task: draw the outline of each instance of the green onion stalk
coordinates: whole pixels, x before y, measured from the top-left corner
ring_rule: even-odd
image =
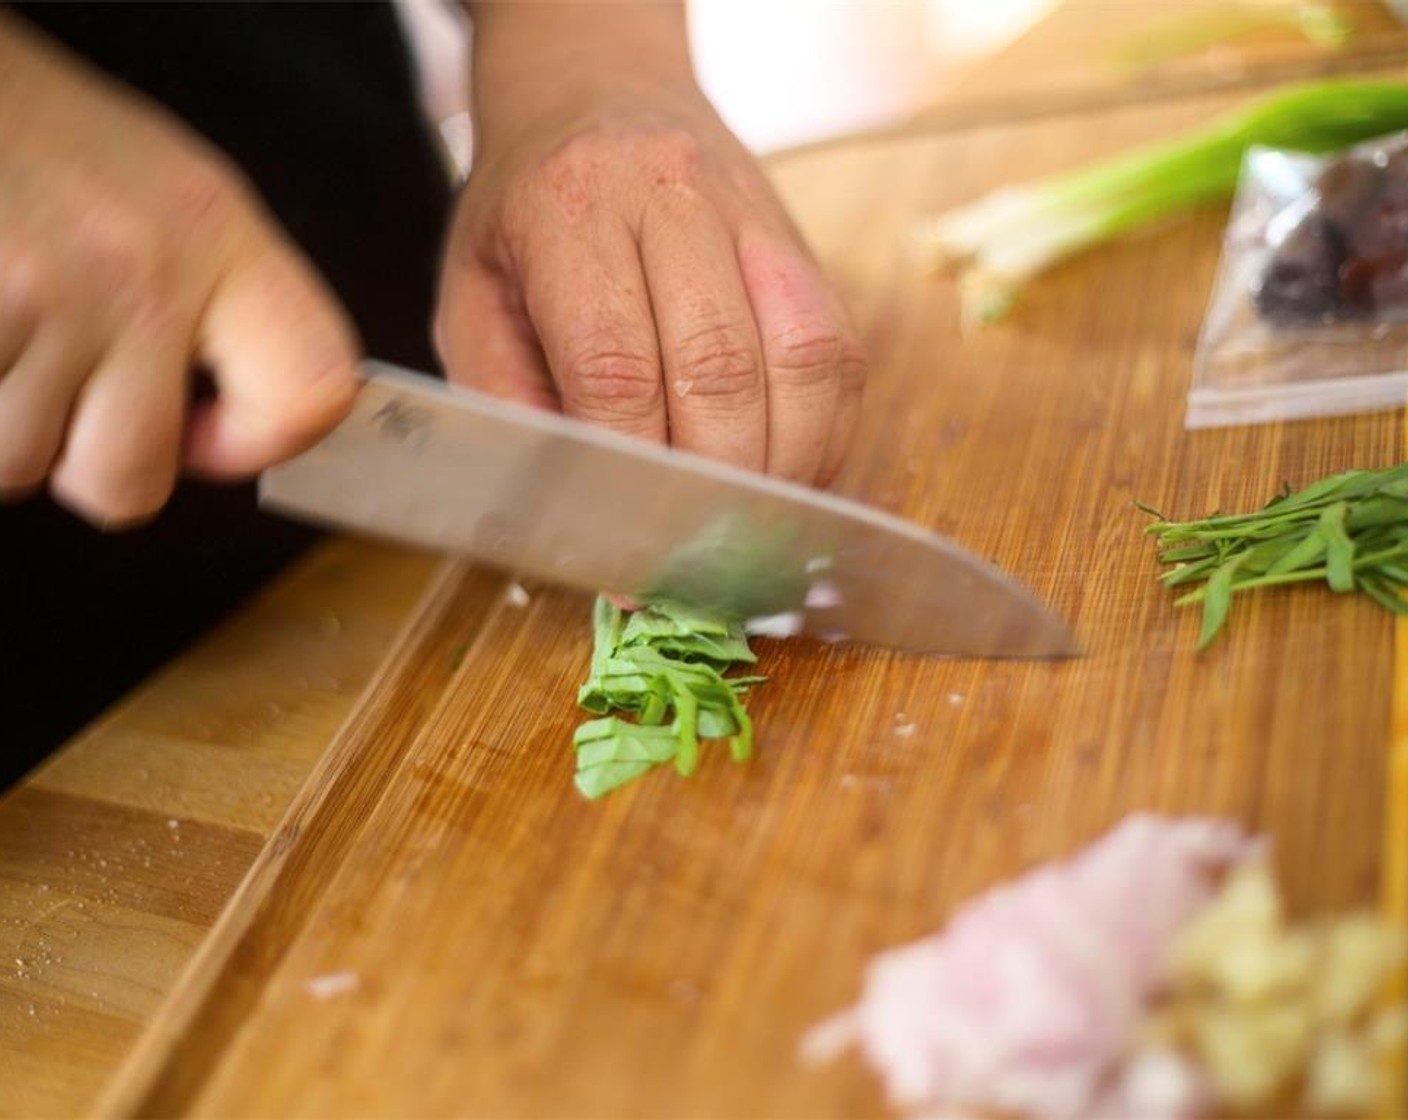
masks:
[[[1007,314],[1028,282],[1045,270],[1079,252],[1167,216],[1226,199],[1235,191],[1245,151],[1254,145],[1322,154],[1408,127],[1408,82],[1381,80],[1335,80],[1304,85],[1263,97],[1182,136],[1136,149],[1076,171],[994,191],[975,202],[930,219],[917,231],[918,246],[937,265],[969,262],[961,283],[964,320],[993,321]]]

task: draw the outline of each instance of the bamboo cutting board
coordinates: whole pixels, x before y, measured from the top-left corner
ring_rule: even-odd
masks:
[[[914,115],[908,127],[961,126],[975,121],[1020,118],[1133,102],[1260,86],[1404,63],[1408,58],[1408,31],[1382,0],[1340,0],[1332,7],[1354,30],[1338,48],[1310,41],[1290,24],[1255,26],[1257,3],[1225,0],[1064,0],[994,57],[977,60],[969,70],[959,69],[937,102]],[[1263,12],[1278,6],[1289,15],[1297,8],[1293,0],[1274,0],[1259,5]]]
[[[1135,809],[1226,814],[1275,836],[1278,865],[1296,911],[1373,903],[1380,896],[1394,671],[1393,626],[1376,608],[1316,591],[1266,595],[1237,605],[1228,637],[1202,658],[1192,654],[1198,618],[1171,610],[1130,499],[1138,497],[1179,515],[1260,503],[1281,483],[1402,458],[1400,414],[1190,434],[1181,429],[1191,350],[1215,263],[1221,214],[1202,215],[1093,256],[1051,275],[1009,323],[959,338],[953,284],[923,276],[907,259],[903,238],[913,219],[1011,179],[1051,170],[1204,119],[1228,102],[1209,97],[797,158],[776,173],[804,228],[848,294],[876,363],[862,433],[842,491],[944,531],[1013,571],[1072,620],[1089,656],[1061,664],[924,660],[802,643],[760,643],[768,683],[749,702],[760,731],[757,760],[737,767],[716,751],[689,782],[661,772],[600,803],[584,803],[571,788],[573,697],[590,654],[587,598],[538,588],[526,609],[499,602],[467,651],[450,640],[485,602],[484,573],[452,566],[443,571],[417,621],[298,800],[110,1092],[103,1111],[218,1115],[869,1116],[882,1110],[872,1080],[854,1063],[807,1071],[793,1057],[802,1030],[852,1000],[868,955],[936,929],[959,901],[1040,859],[1066,854]]]

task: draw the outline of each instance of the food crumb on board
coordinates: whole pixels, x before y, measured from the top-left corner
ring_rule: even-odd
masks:
[[[917,723],[909,719],[905,712],[896,712],[894,719],[894,724],[892,732],[896,737],[911,737],[917,732]]]
[[[518,582],[510,582],[505,590],[504,599],[508,606],[519,608],[527,607],[531,601],[531,597],[528,591]]]
[[[964,697],[962,693],[954,691],[947,694],[947,700],[950,705],[956,707],[962,704]]]
[[[833,609],[843,604],[843,597],[838,587],[829,580],[817,580],[809,586],[804,599],[804,606],[808,609],[820,610]]]
[[[802,612],[792,611],[772,615],[758,616],[748,619],[744,626],[745,632],[750,636],[773,638],[788,638],[801,634],[805,623]]]
[[[324,1000],[357,990],[362,982],[360,976],[356,971],[348,969],[320,975],[309,979],[305,985],[306,989],[315,999]]]

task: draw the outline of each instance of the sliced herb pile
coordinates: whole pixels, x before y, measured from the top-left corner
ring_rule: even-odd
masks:
[[[1178,606],[1203,603],[1203,623],[1198,648],[1205,650],[1225,625],[1233,594],[1258,588],[1322,580],[1336,593],[1363,592],[1391,613],[1408,614],[1408,605],[1398,595],[1408,584],[1408,464],[1377,471],[1355,470],[1325,478],[1297,492],[1287,489],[1256,513],[1210,517],[1199,521],[1171,522],[1149,507],[1136,502],[1140,509],[1159,519],[1146,530],[1158,538],[1159,561],[1175,566],[1160,579],[1168,587],[1197,586],[1176,600]]]
[[[599,717],[580,726],[574,737],[577,759],[576,787],[588,798],[597,798],[660,765],[673,762],[681,776],[691,776],[698,766],[701,740],[728,740],[731,756],[740,763],[751,755],[754,728],[740,700],[750,686],[765,679],[756,675],[726,679],[723,675],[732,665],[756,663],[741,626],[717,614],[662,600],[638,611],[625,612],[600,597],[594,607],[595,644],[590,675],[579,692],[578,704]]]

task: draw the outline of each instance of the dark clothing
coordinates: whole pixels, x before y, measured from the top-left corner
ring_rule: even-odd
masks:
[[[11,5],[70,50],[160,102],[234,158],[286,230],[311,258],[350,310],[369,354],[424,370],[435,364],[429,336],[440,243],[451,202],[450,178],[416,100],[414,77],[394,11],[387,4],[203,3]],[[311,531],[256,512],[252,487],[211,487],[186,483],[153,526],[117,536],[98,533],[44,498],[0,510],[0,789],[215,621],[316,539]]]

